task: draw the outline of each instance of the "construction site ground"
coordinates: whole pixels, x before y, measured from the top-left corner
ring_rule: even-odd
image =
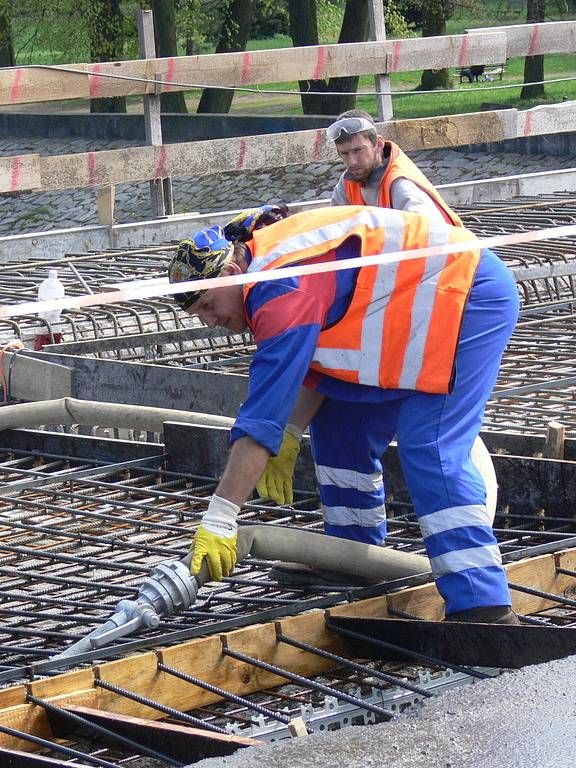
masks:
[[[218,470],[214,456],[225,457],[225,434],[211,433],[207,452],[198,434],[167,427],[163,443],[153,430],[132,432],[133,441],[114,447],[111,431],[73,434],[12,430],[0,468],[7,476],[3,514],[12,527],[0,542],[4,596],[6,667],[0,674],[11,686],[26,678],[26,672],[109,616],[118,597],[133,593],[151,563],[185,552],[193,528],[214,489]],[[315,700],[306,685],[319,678],[345,687],[350,681],[304,669],[302,688],[314,704],[315,733],[240,750],[233,755],[194,762],[201,768],[265,767],[338,768],[390,767],[395,768],[495,768],[500,766],[554,768],[567,765],[576,745],[576,660],[572,657],[460,686],[459,681],[439,695],[371,727],[345,727],[355,720],[332,717],[325,699]],[[224,338],[213,346],[181,325],[172,303],[156,299],[82,313],[66,312],[62,343],[42,352],[75,368],[69,396],[108,402],[105,387],[115,387],[112,401],[185,409],[232,415],[241,396],[251,351],[250,340]],[[501,249],[521,288],[523,314],[503,364],[499,388],[508,394],[491,404],[486,421],[495,440],[514,421],[518,433],[507,437],[541,446],[548,421],[558,418],[570,430],[573,423],[574,299],[576,288],[572,251],[553,240]],[[573,545],[573,445],[566,445],[565,462],[538,467],[533,448],[516,455],[508,441],[493,452],[502,494],[495,527],[506,558],[534,544],[549,553]],[[174,180],[176,211],[223,211],[281,198],[287,201],[327,199],[342,167],[337,162]],[[283,591],[268,579],[269,564],[256,559],[240,566],[224,586],[204,590],[190,611],[164,618],[156,642],[164,647],[168,631],[195,629],[197,638],[228,619],[236,628],[249,626],[248,611],[298,611],[310,621],[308,600],[317,596]],[[520,197],[463,205],[460,211],[471,230],[482,236],[574,223],[575,203],[569,192],[541,194],[535,189]],[[411,155],[436,184],[576,167],[576,157],[425,150]],[[68,190],[7,196],[0,234],[6,235],[96,223],[96,190]],[[68,259],[78,270],[62,270],[68,297],[135,277],[157,276],[170,255],[170,245],[116,252],[70,253]],[[293,510],[254,505],[243,514],[266,524],[321,528],[321,511],[311,489],[301,487]],[[390,480],[391,531],[388,542],[402,549],[422,549],[418,526],[406,500]],[[120,147],[100,142],[24,139],[0,142],[0,152],[53,154]],[[4,268],[5,300],[34,299],[43,265],[24,264]],[[150,218],[148,182],[118,187],[117,220],[124,221]],[[207,724],[227,721],[252,727],[250,716],[219,703],[213,709],[187,694],[181,700],[182,712],[201,714]],[[564,571],[557,560],[558,581],[538,582],[531,571],[529,585],[549,589],[560,604],[576,608],[572,594],[559,579],[576,577],[574,562]],[[304,711],[292,686],[264,690],[279,712],[287,700],[296,714]],[[141,768],[164,768],[166,763],[133,752],[128,758],[119,750],[114,763]],[[151,684],[158,679],[157,657],[153,673],[138,692],[159,703],[164,693]],[[94,699],[107,689],[105,662],[88,686]],[[139,677],[127,675],[118,695],[130,702]],[[254,738],[270,737],[282,724],[254,723]],[[25,353],[10,367],[7,388],[15,387]],[[213,377],[213,387],[196,388],[196,375]],[[538,608],[527,604],[519,612],[529,624]],[[91,752],[100,748],[80,735],[79,748]],[[561,608],[550,621],[573,622]],[[176,681],[167,686],[170,706],[174,704]],[[19,332],[37,321],[23,316]],[[179,373],[187,374],[182,401]],[[392,607],[401,589],[385,597]],[[522,584],[516,585],[515,600],[523,599]],[[179,660],[186,665],[192,656],[186,649]],[[56,688],[60,675],[46,676]],[[538,514],[531,508],[538,497]]]
[[[480,681],[427,701],[417,709],[400,715],[390,722],[366,727],[353,727],[338,731],[251,748],[248,756],[242,749],[229,757],[207,759],[194,764],[198,768],[243,768],[248,764],[253,768],[285,768],[289,766],[308,768],[445,768],[557,768],[570,764],[570,756],[576,749],[576,657],[566,659],[503,674],[496,679]]]
[[[254,171],[232,172],[195,177],[173,178],[174,213],[233,210],[263,203],[309,201],[328,198],[343,168],[336,158],[333,163],[315,163]],[[98,223],[97,189],[77,189],[14,193],[5,197],[0,225],[0,237],[30,232],[94,225]],[[485,154],[442,149],[430,149],[409,153],[434,184],[443,184],[576,167],[576,155],[531,155],[516,153]],[[0,155],[9,156],[30,153],[45,155],[69,154],[138,145],[139,142],[68,139],[25,138],[15,139],[0,138]],[[117,223],[152,219],[148,181],[116,186],[115,218]]]

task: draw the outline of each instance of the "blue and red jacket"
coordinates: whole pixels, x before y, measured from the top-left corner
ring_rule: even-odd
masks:
[[[479,257],[476,249],[460,259],[461,267],[450,256],[442,267],[449,279],[451,289],[456,289],[460,280],[460,297],[455,300],[456,290],[439,290],[437,299],[430,305],[430,291],[413,292],[413,311],[420,322],[424,305],[434,319],[424,337],[431,354],[422,355],[422,343],[413,344],[408,335],[391,358],[385,344],[380,367],[366,378],[364,370],[352,375],[319,363],[324,347],[330,359],[330,347],[346,346],[332,341],[347,342],[358,319],[358,295],[366,291],[366,270],[351,269],[253,284],[245,290],[245,313],[258,347],[250,371],[249,393],[232,431],[232,440],[247,434],[273,453],[277,452],[283,432],[301,385],[315,386],[324,394],[343,399],[377,401],[390,398],[405,388],[431,392],[448,392],[461,316]],[[305,259],[307,264],[380,252],[383,228],[387,226],[393,242],[392,230],[398,227],[400,240],[397,249],[427,245],[428,224],[425,217],[367,208],[326,208],[324,218],[318,210],[311,221],[310,214],[300,214],[260,231],[251,245],[255,259],[249,270],[276,269]],[[456,234],[459,240],[474,237],[455,227],[433,227],[432,242],[447,242]],[[430,280],[425,271],[411,267],[425,262],[403,261],[403,271],[417,287],[423,279]],[[391,326],[394,337],[398,339],[396,310],[391,316],[394,322],[384,320],[384,328]],[[405,279],[398,281],[399,307],[405,304]],[[348,226],[360,222],[362,236],[348,237]],[[436,269],[431,273],[433,290],[442,285]],[[357,355],[353,347],[349,350],[335,349],[339,355],[344,352],[354,359]],[[310,247],[319,230],[329,234]],[[414,371],[413,348],[420,369]],[[442,345],[434,340],[441,331]],[[393,369],[398,369],[392,379],[387,373]],[[335,229],[340,235],[330,239]],[[358,274],[365,276],[359,285]],[[402,367],[404,358],[410,365]],[[384,250],[395,250],[387,244]],[[326,248],[332,242],[336,247]]]

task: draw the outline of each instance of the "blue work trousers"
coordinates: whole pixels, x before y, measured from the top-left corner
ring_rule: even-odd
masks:
[[[385,493],[382,477],[381,457],[396,434],[400,462],[419,522],[438,590],[446,602],[446,613],[479,607],[510,604],[510,596],[500,554],[486,509],[486,489],[482,478],[470,459],[471,447],[480,430],[485,406],[496,381],[502,354],[518,317],[518,292],[510,272],[493,253],[484,251],[464,314],[456,359],[454,389],[449,395],[429,394],[411,391],[383,391],[380,402],[358,402],[327,397],[311,424],[312,446],[327,534],[374,544],[382,544],[386,535]]]

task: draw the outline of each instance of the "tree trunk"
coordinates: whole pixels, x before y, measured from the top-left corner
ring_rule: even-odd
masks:
[[[250,35],[255,10],[256,0],[232,0],[228,8],[224,11],[222,29],[220,39],[216,49],[216,53],[236,52],[245,51]],[[203,91],[197,110],[198,113],[228,113],[234,96],[234,90],[215,89],[211,88]]]
[[[89,28],[91,57],[93,62],[114,61],[122,60],[124,51],[124,18],[120,6],[120,0],[91,0],[86,5]],[[90,113],[126,113],[126,100],[123,96],[91,99]]]
[[[7,6],[4,11],[0,13],[0,67],[8,67],[15,66],[16,63],[13,49],[12,38],[11,22]]]
[[[319,41],[318,33],[316,0],[289,0],[290,36],[295,47],[318,45]],[[319,114],[321,110],[321,97],[307,92],[321,92],[326,90],[326,81],[322,79],[311,79],[309,80],[299,81],[299,89],[302,93],[301,98],[302,109],[304,114]]]
[[[370,26],[368,8],[368,4],[372,0],[347,0],[338,43],[363,42],[369,39]],[[335,96],[325,95],[321,100],[321,109],[320,114],[329,115],[337,115],[345,111],[355,108],[359,77],[355,76],[335,77],[329,79],[327,90],[331,92],[342,92]]]
[[[544,79],[544,55],[537,55],[535,56],[526,56],[524,66],[524,82],[525,84],[520,93],[520,99],[535,99],[543,96],[545,92],[544,84],[538,82]],[[545,21],[545,8],[546,4],[545,0],[528,0],[527,5],[527,23],[536,23]]]
[[[174,0],[151,0],[150,5],[153,12],[157,58],[177,56],[177,43],[175,23],[175,5]],[[162,93],[161,98],[161,112],[188,113],[183,91]]]
[[[436,0],[433,2],[422,2],[421,6],[422,18],[422,36],[425,37],[446,35],[446,22],[452,13],[449,3]],[[419,89],[424,90],[432,90],[438,88],[449,88],[451,83],[449,69],[445,68],[436,70],[424,70],[422,74]]]

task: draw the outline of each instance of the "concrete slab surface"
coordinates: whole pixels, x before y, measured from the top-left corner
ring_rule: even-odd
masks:
[[[481,681],[446,693],[428,701],[415,711],[402,714],[391,722],[367,727],[353,727],[340,731],[313,735],[240,751],[227,758],[213,758],[194,763],[195,768],[336,768],[523,768],[568,768],[574,764],[576,751],[576,656],[507,673],[495,679]]]

